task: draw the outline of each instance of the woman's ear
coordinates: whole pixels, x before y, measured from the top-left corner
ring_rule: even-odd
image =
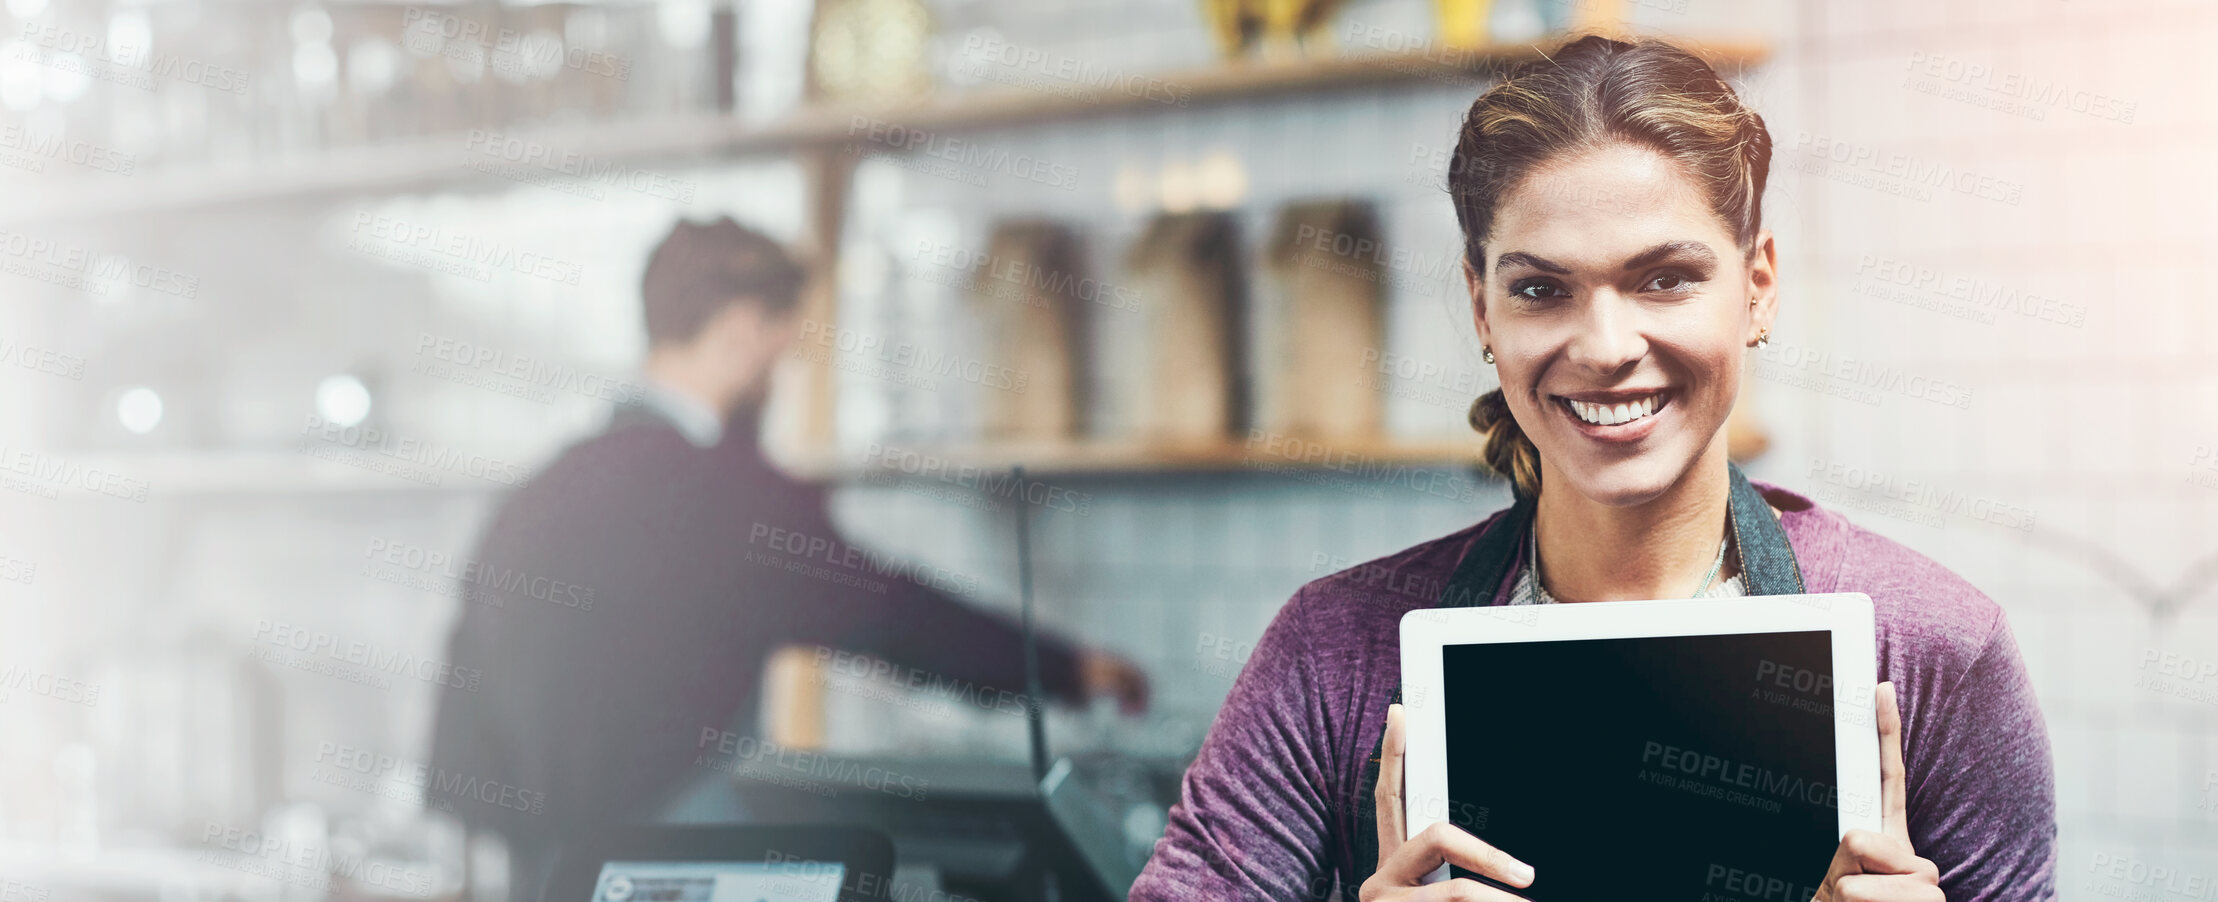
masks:
[[[1749,255],[1748,272],[1748,297],[1752,308],[1748,333],[1744,337],[1744,344],[1754,346],[1759,339],[1767,336],[1775,321],[1778,299],[1778,277],[1775,239],[1769,229],[1759,231]]]
[[[1476,335],[1483,348],[1491,345],[1491,338],[1485,315],[1483,280],[1467,258],[1463,261],[1463,273],[1472,309]]]

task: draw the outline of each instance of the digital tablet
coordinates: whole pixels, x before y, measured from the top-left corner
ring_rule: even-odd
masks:
[[[546,885],[541,902],[844,902],[888,899],[894,852],[886,837],[868,829],[841,827],[697,826],[645,826],[615,829],[564,847],[556,859],[553,879]]]
[[[1513,892],[1537,902],[1601,899],[1809,899],[1821,882],[1841,836],[1850,829],[1879,830],[1879,751],[1874,713],[1875,647],[1872,602],[1862,593],[1426,609],[1409,612],[1400,623],[1406,727],[1405,798],[1409,836],[1447,820],[1535,868],[1535,883]],[[1475,875],[1444,866],[1431,879]]]

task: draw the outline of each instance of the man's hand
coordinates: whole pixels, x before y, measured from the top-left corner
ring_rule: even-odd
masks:
[[[1937,865],[1915,853],[1906,827],[1906,782],[1901,743],[1902,723],[1893,684],[1883,681],[1876,689],[1875,710],[1881,748],[1881,832],[1851,830],[1843,837],[1814,902],[1946,902],[1938,881]]]
[[[1078,670],[1082,688],[1086,697],[1107,696],[1118,699],[1121,712],[1127,715],[1136,715],[1146,712],[1149,699],[1149,687],[1146,675],[1138,666],[1129,660],[1105,651],[1087,649],[1080,653]]]
[[[1522,898],[1464,877],[1425,886],[1420,881],[1443,864],[1452,864],[1514,886],[1529,887],[1535,875],[1532,868],[1448,822],[1435,823],[1415,837],[1404,839],[1406,828],[1404,789],[1402,779],[1406,746],[1403,705],[1390,705],[1375,793],[1379,850],[1376,872],[1360,887],[1361,902],[1392,900],[1414,902],[1522,902]]]

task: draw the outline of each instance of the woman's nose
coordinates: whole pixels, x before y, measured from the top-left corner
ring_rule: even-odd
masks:
[[[1639,361],[1645,353],[1646,341],[1638,327],[1638,319],[1615,292],[1605,290],[1592,297],[1568,347],[1568,359],[1574,364],[1598,373],[1615,373]]]

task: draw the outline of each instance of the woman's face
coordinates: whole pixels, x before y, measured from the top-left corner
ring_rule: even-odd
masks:
[[[1568,487],[1609,506],[1639,505],[1660,496],[1709,454],[1724,459],[1723,426],[1738,392],[1743,353],[1770,324],[1775,302],[1775,272],[1771,236],[1759,235],[1753,255],[1744,255],[1691,176],[1676,163],[1637,144],[1615,143],[1553,161],[1504,194],[1485,242],[1485,273],[1470,273],[1479,336],[1493,351],[1504,395],[1517,422],[1541,453],[1543,488]]]

